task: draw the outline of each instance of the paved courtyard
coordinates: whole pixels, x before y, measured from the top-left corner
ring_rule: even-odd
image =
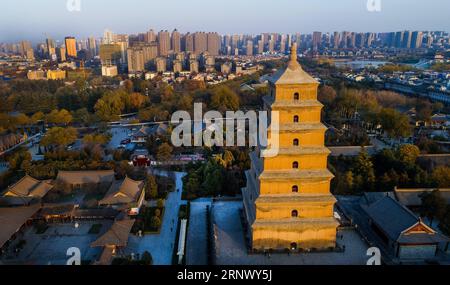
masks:
[[[178,223],[178,214],[180,205],[187,203],[181,200],[182,188],[182,177],[186,174],[177,172],[175,175],[176,176],[175,191],[169,194],[165,204],[165,209],[160,234],[151,234],[141,237],[130,235],[129,243],[125,251],[126,254],[141,254],[146,251],[150,252],[153,258],[154,265],[172,265],[172,255],[174,250],[174,246],[177,246],[176,235]],[[168,176],[168,172],[155,172],[156,175]],[[180,192],[176,190],[180,188]]]
[[[122,140],[129,138],[130,138],[129,135],[130,134],[132,133],[131,128],[127,127],[112,127],[110,130],[112,136],[110,141],[108,144],[108,148],[111,149],[115,149],[120,145]]]
[[[243,206],[241,201],[215,202],[212,211],[212,215],[215,222],[217,231],[216,242],[216,264],[219,265],[362,265],[366,264],[368,257],[366,254],[368,247],[361,238],[358,233],[353,230],[347,230],[338,232],[338,243],[341,247],[345,244],[345,251],[341,253],[336,252],[330,253],[307,253],[290,255],[284,254],[272,254],[271,256],[257,255],[248,255],[245,244],[244,236],[239,213]]]
[[[211,199],[199,199],[191,202],[190,211],[189,223],[186,246],[186,261],[187,265],[207,265],[207,230],[206,211],[206,207],[212,205]]]
[[[97,259],[101,253],[102,248],[91,248],[90,244],[98,238],[98,237],[111,227],[112,221],[106,220],[100,221],[78,222],[79,227],[75,229],[75,223],[55,224],[50,224],[48,229],[42,234],[36,234],[36,228],[30,227],[25,230],[24,236],[16,240],[25,240],[26,242],[24,247],[18,254],[12,253],[3,258],[2,262],[6,264],[52,265],[65,265],[69,257],[66,254],[68,249],[72,247],[76,247],[80,249],[82,261],[93,261]],[[99,234],[88,234],[93,224],[102,224]]]

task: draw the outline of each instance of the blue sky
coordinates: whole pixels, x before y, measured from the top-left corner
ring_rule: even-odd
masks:
[[[242,33],[255,34],[263,32],[280,32],[287,33],[320,31],[327,32],[348,30],[355,31],[379,32],[409,29],[414,30],[441,30],[450,31],[450,21],[448,13],[450,9],[450,0],[381,0],[381,12],[368,12],[366,0],[162,0],[81,0],[81,12],[69,12],[66,8],[67,0],[10,0],[1,2],[0,31],[0,42],[27,39],[34,41],[42,40],[48,35],[56,39],[60,39],[67,35],[73,35],[79,38],[90,36],[101,36],[104,29],[108,28],[117,33],[136,33],[145,31],[152,27],[154,30],[178,28],[181,32],[202,30],[223,33]]]

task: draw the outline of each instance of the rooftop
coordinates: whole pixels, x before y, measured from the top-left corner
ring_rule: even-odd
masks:
[[[144,181],[136,181],[127,177],[122,181],[118,181],[112,184],[109,190],[103,199],[98,203],[102,205],[126,204],[132,203],[138,201],[139,197],[141,194],[144,187]]]
[[[302,69],[301,65],[297,62],[297,45],[298,44],[294,43],[291,48],[291,53],[290,60],[286,69],[279,71],[272,76],[269,80],[272,84],[277,85],[303,84],[318,84],[320,83]]]

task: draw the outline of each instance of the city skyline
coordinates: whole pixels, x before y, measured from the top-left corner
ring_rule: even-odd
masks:
[[[333,1],[325,0],[317,1],[305,0],[292,3],[286,0],[278,1],[276,6],[270,5],[269,0],[253,0],[238,4],[241,9],[235,9],[235,5],[207,5],[207,1],[202,0],[186,3],[177,3],[173,0],[155,3],[143,3],[132,0],[121,6],[116,0],[106,2],[102,0],[96,1],[81,1],[81,12],[71,12],[66,9],[66,1],[57,1],[45,0],[33,3],[20,1],[5,3],[3,7],[6,15],[0,20],[0,42],[10,42],[26,39],[37,42],[47,37],[62,39],[69,35],[81,38],[101,36],[105,28],[118,33],[134,34],[152,28],[156,31],[177,29],[182,33],[190,31],[213,31],[223,34],[257,34],[265,32],[294,33],[311,33],[315,31],[328,32],[350,30],[356,32],[384,32],[402,30],[433,30],[446,31],[450,30],[450,26],[444,13],[450,9],[450,2],[443,0],[432,0],[425,3],[401,0],[381,1],[381,12],[368,12],[366,0],[355,0]],[[132,14],[134,21],[120,21],[120,17]],[[217,17],[217,11],[226,16]],[[29,7],[26,11],[20,8],[25,6]],[[266,21],[272,17],[273,21]],[[157,12],[151,13],[156,8]]]

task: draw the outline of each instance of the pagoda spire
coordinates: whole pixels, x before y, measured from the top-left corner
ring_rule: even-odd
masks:
[[[297,45],[298,44],[294,43],[291,45],[290,52],[290,58],[288,66],[288,68],[293,70],[297,69],[301,69],[301,67],[297,60]]]

